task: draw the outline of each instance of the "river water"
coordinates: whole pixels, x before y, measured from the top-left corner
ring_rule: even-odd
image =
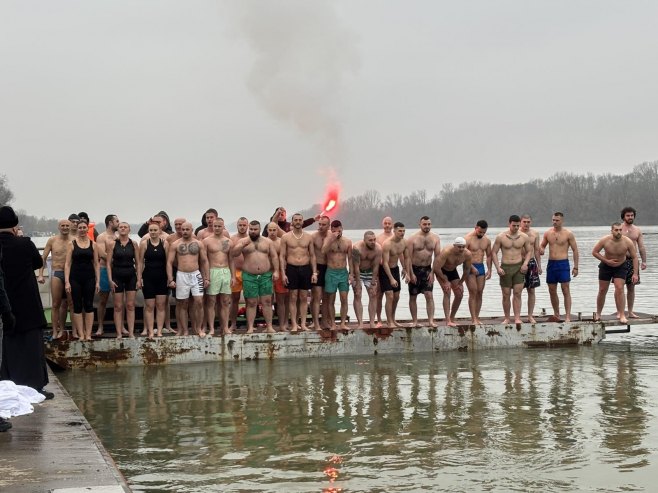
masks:
[[[613,334],[598,346],[581,348],[440,353],[410,356],[236,362],[69,372],[58,375],[136,491],[204,492],[209,491],[328,492],[501,491],[653,491],[658,471],[658,340],[655,326],[634,326],[630,334]],[[574,228],[581,250],[581,276],[573,281],[574,312],[594,312],[596,292],[596,262],[589,254],[594,243],[610,228]],[[652,262],[657,248],[658,228],[644,228],[650,263],[637,290],[636,310],[656,314],[655,288],[658,284]],[[495,278],[485,291],[483,314],[500,315],[500,295]],[[538,289],[538,307],[550,308],[544,286]],[[449,230],[441,235],[446,242],[464,230]],[[408,313],[406,296],[399,309],[402,319]],[[611,292],[604,313],[615,311]]]

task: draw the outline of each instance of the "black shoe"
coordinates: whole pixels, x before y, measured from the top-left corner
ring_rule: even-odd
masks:
[[[0,418],[0,432],[5,432],[8,430],[12,428],[12,424],[7,420],[3,418]]]
[[[42,389],[38,391],[38,392],[45,396],[45,400],[49,400],[54,398],[54,393],[44,389]]]

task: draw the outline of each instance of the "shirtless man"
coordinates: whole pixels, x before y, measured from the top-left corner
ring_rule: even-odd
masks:
[[[176,241],[182,238],[182,225],[187,222],[186,218],[179,218],[174,219],[174,232],[168,235],[166,241],[169,247]],[[172,298],[175,304],[175,289],[170,289],[165,312],[165,329],[162,331],[165,332],[174,334],[178,332],[171,327],[171,318],[170,301]],[[174,279],[176,272],[176,265],[174,265]],[[193,232],[191,237],[196,238]]]
[[[292,326],[291,332],[296,333],[300,328],[305,331],[309,330],[306,325],[308,294],[312,282],[317,282],[318,275],[315,250],[311,234],[303,232],[303,216],[297,213],[292,216],[292,228],[290,232],[284,234],[281,239],[280,264],[284,284],[289,290],[289,306]],[[302,324],[298,326],[298,316]],[[297,306],[299,300],[299,312]]]
[[[646,261],[647,257],[642,232],[634,223],[637,212],[633,207],[625,207],[620,214],[623,221],[622,228],[622,234],[633,241],[636,250],[638,250],[641,258],[641,262],[640,266],[641,270],[645,270],[647,266]],[[637,268],[633,271],[633,262],[629,256],[626,261],[627,275],[625,282],[627,294],[628,318],[639,318],[634,312],[635,289],[635,285],[640,283],[640,274]],[[637,273],[637,280],[634,284],[632,277],[634,273]]]
[[[203,298],[204,290],[209,284],[209,275],[208,260],[205,245],[197,239],[192,237],[193,227],[190,222],[184,222],[181,227],[182,238],[172,243],[167,255],[167,275],[169,287],[176,289],[176,312],[178,328],[177,335],[189,335],[188,328],[188,315],[189,295],[193,297],[191,314],[193,331],[201,337],[205,337],[206,333],[202,330],[203,306]],[[177,270],[175,280],[173,275],[175,262],[177,266]]]
[[[382,258],[382,247],[376,241],[376,237],[375,233],[371,231],[367,231],[364,235],[363,239],[355,244],[352,249],[353,279],[353,286],[354,296],[353,305],[358,324],[357,328],[363,329],[362,283],[367,290],[369,299],[368,307],[369,317],[369,325],[371,329],[375,329],[377,298],[378,291],[377,286]]]
[[[385,216],[382,221],[383,232],[379,234],[376,238],[376,242],[383,247],[383,244],[394,236],[393,229],[393,221],[391,217]],[[384,294],[381,290],[381,286],[378,282],[377,286],[378,290],[377,297],[376,311],[377,317],[377,323],[380,327],[382,323],[382,317],[381,317],[383,305],[383,300]],[[380,271],[381,274],[381,268]]]
[[[531,258],[528,264],[528,269],[525,274],[524,287],[527,291],[528,299],[527,308],[528,306],[528,323],[536,323],[534,316],[534,310],[536,298],[535,292],[535,288],[540,286],[540,275],[542,274],[540,250],[540,243],[538,231],[530,227],[532,223],[532,217],[528,214],[521,215],[521,224],[520,231],[524,233],[529,237],[532,250]]]
[[[209,335],[213,336],[215,331],[214,324],[216,313],[216,303],[219,296],[220,308],[219,312],[220,326],[219,333],[227,335],[233,333],[229,330],[228,323],[231,300],[231,287],[235,280],[234,264],[231,252],[231,240],[224,236],[224,220],[220,218],[213,218],[213,236],[207,237],[202,241],[206,248],[209,265],[209,285],[205,293],[205,316]]]
[[[410,272],[410,260],[405,255],[407,244],[404,238],[405,232],[405,228],[404,224],[400,222],[395,222],[393,232],[393,237],[384,243],[382,249],[382,268],[379,273],[379,286],[381,290],[386,298],[385,310],[387,319],[387,324],[389,328],[402,327],[403,325],[397,322],[395,316],[401,288],[400,284],[401,280],[398,262],[402,265],[404,273],[403,278],[408,281],[408,272]]]
[[[174,232],[169,235],[166,240],[170,245],[177,240],[182,238],[182,225],[188,221],[184,218],[176,218],[174,221]]]
[[[491,278],[492,257],[491,252],[491,242],[489,238],[486,234],[488,227],[487,221],[483,220],[479,220],[476,224],[475,228],[465,236],[466,244],[466,249],[470,251],[472,255],[472,266],[470,274],[467,278],[466,283],[469,293],[469,309],[473,324],[483,324],[479,318],[482,305],[482,297],[486,281]],[[485,267],[485,254],[486,256],[486,270]]]
[[[273,282],[279,278],[279,262],[273,242],[266,237],[261,237],[261,226],[259,221],[253,220],[248,225],[248,237],[238,241],[233,248],[234,255],[241,255],[244,261],[242,267],[244,296],[247,304],[246,314],[247,322],[247,334],[254,333],[254,322],[259,301],[262,307],[263,314],[266,324],[266,333],[275,333],[272,324],[272,302]]]
[[[327,269],[327,260],[326,255],[323,250],[323,246],[329,235],[330,218],[326,216],[321,216],[318,221],[318,228],[316,232],[312,233],[318,273],[317,282],[313,283],[311,288],[312,298],[311,310],[312,314],[314,329],[317,331],[323,330],[320,324],[320,311],[322,311],[322,322],[325,327],[335,327],[334,319],[329,316],[327,309],[330,302],[329,297],[325,291],[325,277]]]
[[[206,211],[204,216],[206,221],[207,227],[201,230],[197,233],[197,237],[199,240],[203,240],[214,235],[214,231],[213,226],[214,222],[218,217],[218,213],[216,209],[211,208]]]
[[[327,266],[325,288],[328,297],[326,311],[329,325],[331,330],[336,330],[335,317],[335,305],[336,291],[339,291],[340,303],[340,330],[347,330],[348,295],[349,285],[353,280],[352,248],[353,249],[352,241],[342,236],[343,230],[341,221],[335,219],[331,224],[331,232],[326,238],[322,247],[322,254],[326,256]]]
[[[434,276],[432,272],[433,259],[440,255],[440,238],[435,234],[430,232],[431,228],[431,219],[427,216],[422,216],[419,222],[420,230],[410,237],[407,241],[407,250],[404,255],[410,259],[411,269],[409,273],[410,281],[408,286],[409,292],[409,306],[412,319],[412,327],[418,327],[417,302],[417,295],[422,292],[425,297],[429,327],[436,327],[437,325],[434,320],[434,313],[435,309],[433,295],[433,284]]]
[[[70,233],[71,223],[67,219],[63,219],[58,222],[59,235],[51,236],[47,241],[43,251],[43,264],[39,271],[37,281],[42,284],[45,284],[44,271],[49,254],[52,254],[51,265],[50,286],[52,302],[52,336],[54,340],[63,337],[66,319],[66,304],[62,302],[65,296],[64,270],[68,243],[72,240]]]
[[[118,227],[120,222],[118,218],[115,214],[108,214],[104,220],[106,230],[99,235],[96,240],[100,266],[100,274],[97,313],[97,327],[96,336],[101,336],[104,332],[104,323],[108,299],[111,289],[107,272],[107,262],[108,245],[112,244],[118,236]],[[129,334],[125,328],[121,328],[122,333]]]
[[[287,332],[288,328],[289,310],[289,294],[288,289],[284,286],[281,272],[278,277],[274,282],[274,288],[277,316],[280,331]],[[268,234],[267,236],[273,243],[277,256],[277,263],[280,254],[281,246],[281,239],[278,235],[279,227],[275,222],[270,222],[267,227]],[[274,265],[272,265],[272,269],[274,270]]]
[[[553,227],[544,233],[540,246],[540,255],[544,255],[546,246],[549,245],[549,260],[547,265],[546,278],[554,315],[548,319],[554,322],[560,321],[560,308],[557,290],[557,283],[561,284],[565,307],[565,321],[569,323],[571,312],[570,278],[568,252],[570,247],[572,251],[574,267],[571,273],[575,278],[578,274],[579,253],[574,235],[571,231],[563,227],[563,212],[554,212],[552,219]]]
[[[432,270],[438,281],[443,291],[443,307],[446,326],[457,326],[455,318],[463,297],[463,286],[470,273],[472,265],[472,255],[470,251],[466,249],[466,240],[462,237],[457,237],[451,245],[443,249],[435,258]],[[460,278],[456,268],[462,264],[462,276]],[[451,305],[451,291],[455,295],[454,300]]]
[[[629,238],[623,235],[623,227],[621,223],[616,222],[611,225],[611,234],[600,239],[592,250],[592,255],[600,261],[599,268],[599,289],[597,297],[597,309],[595,321],[600,320],[611,278],[614,283],[615,289],[614,295],[617,312],[617,316],[621,323],[627,323],[624,308],[624,286],[627,275],[627,259],[631,259],[634,270],[632,277],[632,282],[638,282],[638,268],[637,245]],[[601,255],[601,250],[605,252]]]
[[[244,260],[242,254],[235,254],[232,250],[235,272],[235,282],[232,286],[232,298],[230,310],[230,319],[229,326],[232,331],[237,327],[237,318],[241,293],[243,289],[242,274],[242,267]],[[240,217],[237,222],[237,233],[230,237],[232,244],[232,248],[241,240],[248,238],[248,232],[249,222],[246,217]]]
[[[530,239],[525,233],[520,232],[520,218],[517,214],[509,217],[509,229],[497,235],[492,250],[492,260],[500,277],[500,282],[504,315],[503,323],[507,325],[510,321],[510,295],[512,295],[512,306],[514,314],[514,323],[521,323],[521,296],[524,284],[528,263],[532,255]],[[499,262],[498,255],[500,249],[502,253],[502,262]]]

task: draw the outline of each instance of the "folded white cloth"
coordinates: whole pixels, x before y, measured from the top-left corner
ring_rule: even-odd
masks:
[[[46,398],[33,388],[16,384],[9,380],[4,380],[0,382],[0,417],[4,418],[8,418],[32,413],[35,410],[31,404],[41,403]]]

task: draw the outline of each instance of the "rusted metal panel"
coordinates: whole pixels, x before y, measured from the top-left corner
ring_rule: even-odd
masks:
[[[597,343],[605,337],[605,322],[578,322],[566,323],[463,325],[456,327],[432,327],[364,330],[356,329],[317,332],[236,334],[220,337],[200,338],[196,336],[126,339],[105,338],[89,342],[69,341],[53,341],[46,344],[47,358],[63,368],[78,368],[172,364],[213,361],[252,360],[334,356],[419,353],[437,351],[469,351],[499,348],[522,347],[555,347]]]

